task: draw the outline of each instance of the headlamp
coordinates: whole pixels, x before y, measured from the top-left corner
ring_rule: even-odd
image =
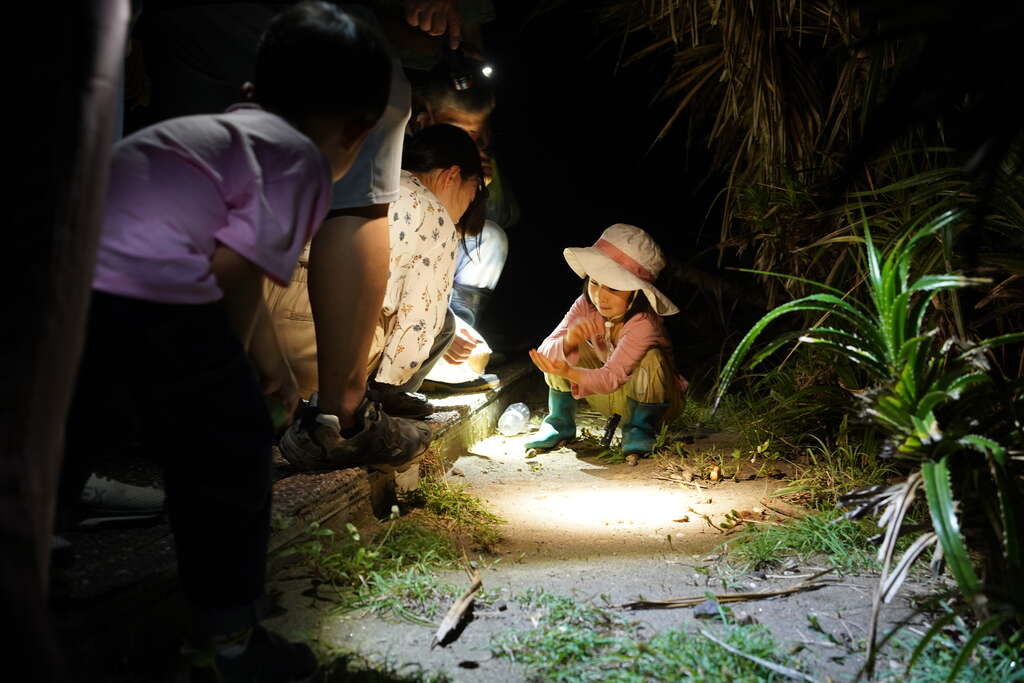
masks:
[[[493,66],[486,63],[478,67],[479,62],[466,58],[460,49],[448,50],[448,63],[449,75],[453,88],[458,91],[463,91],[472,88],[477,74],[484,78],[491,78],[494,72]]]

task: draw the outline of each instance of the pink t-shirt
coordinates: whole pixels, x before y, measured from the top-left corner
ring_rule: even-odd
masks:
[[[223,114],[190,116],[164,121],[131,135],[115,145],[93,286],[98,291],[163,303],[204,304],[223,298],[210,268],[212,255],[219,242],[240,254],[281,285],[288,284],[302,247],[311,240],[328,209],[331,180],[329,162],[312,141],[282,118],[251,104],[236,105]]]
[[[599,358],[605,359],[603,367],[594,369],[580,369],[580,382],[572,386],[574,397],[581,398],[588,395],[612,393],[624,385],[650,348],[659,347],[670,352],[671,345],[659,316],[642,313],[632,317],[623,325],[616,344],[612,345],[603,337],[587,339]],[[539,353],[552,360],[565,362],[574,367],[578,361],[578,350],[567,354],[563,350],[563,339],[569,327],[585,320],[592,320],[604,329],[604,319],[594,306],[589,303],[585,296],[580,296],[556,328],[538,348]]]

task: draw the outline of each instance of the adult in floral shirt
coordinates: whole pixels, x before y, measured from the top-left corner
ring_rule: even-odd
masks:
[[[462,237],[482,228],[485,196],[476,197],[484,181],[478,150],[468,134],[452,125],[436,125],[424,129],[405,142],[399,198],[390,204],[388,214],[390,239],[388,283],[367,363],[374,398],[378,399],[387,413],[397,416],[426,416],[430,406],[405,394],[416,390],[432,364],[445,353],[454,333],[454,323],[448,314],[456,257]],[[304,396],[317,392],[316,338],[306,284],[305,258],[301,260],[290,287],[285,290],[268,290],[268,300],[279,338]]]

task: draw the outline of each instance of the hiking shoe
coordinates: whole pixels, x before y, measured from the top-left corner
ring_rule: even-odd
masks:
[[[282,456],[296,468],[304,470],[340,469],[363,466],[386,472],[402,472],[410,468],[428,448],[432,435],[430,428],[420,422],[388,416],[376,402],[365,399],[355,413],[359,429],[349,436],[342,436],[338,416],[320,412],[315,405],[315,394],[300,419],[291,425],[282,437],[279,445]]]
[[[432,393],[471,393],[488,391],[496,388],[500,385],[500,381],[497,375],[488,373],[486,374],[481,374],[478,378],[464,382],[458,383],[452,383],[440,382],[432,380],[424,380],[421,388]]]
[[[302,683],[313,680],[318,671],[318,664],[312,650],[303,643],[291,642],[257,625],[241,635],[240,641],[245,643],[242,651],[234,657],[221,654],[211,645],[201,649],[184,648],[183,653],[189,660],[192,670],[190,679],[192,683]]]
[[[385,413],[394,417],[424,420],[435,412],[433,407],[422,394],[410,392],[403,392],[392,386],[373,382],[368,389],[367,395],[371,400],[379,402]]]
[[[78,524],[82,527],[94,527],[114,523],[121,523],[154,521],[164,514],[166,496],[164,491],[155,487],[138,486],[92,474],[87,481],[81,493],[77,512],[79,519]]]

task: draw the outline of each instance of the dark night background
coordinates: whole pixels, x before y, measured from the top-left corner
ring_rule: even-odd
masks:
[[[688,131],[688,121],[681,116],[670,134],[651,149],[651,143],[671,113],[671,106],[651,100],[662,84],[651,59],[640,66],[616,70],[622,38],[596,25],[590,13],[575,6],[551,11],[529,20],[534,3],[498,2],[498,19],[485,27],[485,55],[496,67],[497,108],[493,116],[495,157],[521,208],[521,221],[509,229],[510,257],[483,324],[498,325],[514,349],[533,347],[554,327],[580,291],[580,281],[565,263],[561,252],[567,246],[590,246],[607,226],[619,222],[635,224],[650,232],[677,268],[696,264],[706,271],[714,271],[720,217],[711,208],[722,183],[708,176],[706,143]],[[683,311],[666,319],[682,371],[693,380],[715,372],[724,329],[709,297],[668,274],[657,283]],[[685,144],[688,133],[695,136],[690,145]]]
[[[508,230],[510,252],[505,271],[477,326],[496,350],[518,357],[541,342],[580,293],[580,281],[561,257],[564,247],[592,245],[606,227],[618,222],[638,225],[654,237],[670,261],[657,284],[679,307],[682,313],[664,319],[675,346],[678,368],[698,387],[713,378],[728,338],[747,328],[759,311],[728,285],[747,280],[719,267],[717,244],[721,218],[717,199],[723,179],[709,175],[707,138],[685,115],[679,117],[670,133],[652,148],[652,142],[672,113],[675,103],[654,101],[667,71],[666,57],[647,57],[638,65],[618,69],[619,58],[647,45],[649,36],[639,31],[624,45],[621,33],[596,23],[592,3],[543,0],[495,0],[496,19],[483,26],[483,57],[495,67],[494,83],[497,106],[492,116],[492,150],[500,168],[503,181],[519,205],[520,220]],[[128,108],[127,133],[154,122],[151,110]],[[141,5],[143,24],[165,4],[176,7],[180,0],[149,0]],[[727,285],[718,299],[707,283]],[[139,79],[130,64],[128,84]],[[179,111],[174,116],[206,110],[202,108]]]

